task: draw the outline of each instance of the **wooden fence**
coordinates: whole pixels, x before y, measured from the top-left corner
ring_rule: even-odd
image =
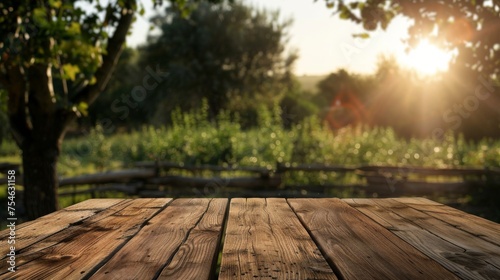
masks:
[[[93,198],[104,192],[113,191],[132,196],[147,197],[178,196],[205,196],[244,197],[253,196],[300,197],[316,197],[329,196],[335,191],[349,191],[354,194],[383,197],[409,195],[435,195],[458,196],[470,193],[481,188],[500,185],[500,168],[462,168],[444,169],[413,167],[371,166],[347,167],[316,164],[304,165],[294,165],[278,164],[272,168],[199,165],[194,166],[168,162],[137,162],[132,169],[127,169],[60,179],[60,196],[73,196],[84,193],[90,193]],[[329,181],[316,184],[298,184],[290,183],[286,176],[294,172],[303,172],[318,173],[332,172],[339,175],[353,174],[359,183],[353,184],[344,184],[333,181]],[[22,179],[18,174],[16,183],[22,186]],[[6,184],[6,178],[0,178],[0,184]],[[15,167],[6,165],[10,170]],[[81,188],[82,184],[90,187]]]

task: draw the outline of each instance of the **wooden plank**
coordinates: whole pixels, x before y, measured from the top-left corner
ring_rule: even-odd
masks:
[[[21,224],[16,227],[16,243],[15,245],[16,251],[20,251],[32,244],[38,242],[43,239],[87,218],[123,200],[117,199],[103,199],[99,200],[95,199],[93,200],[88,200],[61,210],[52,213],[32,221]],[[9,230],[5,230],[0,233],[0,242],[2,243],[8,239]],[[2,260],[6,258],[7,246],[3,246],[0,249],[1,258]]]
[[[89,278],[94,279],[153,279],[159,275],[173,279],[208,279],[213,262],[216,257],[216,248],[217,248],[227,201],[226,199],[178,199],[157,215],[119,251]],[[176,278],[177,275],[186,277]]]
[[[290,204],[331,263],[336,266],[343,279],[457,279],[452,273],[405,242],[380,225],[339,199],[288,199]]]
[[[457,246],[460,250],[449,251],[445,250],[437,249],[432,245],[428,245],[421,242],[416,243],[408,242],[411,244],[427,252],[434,250],[433,258],[446,267],[453,267],[453,271],[462,278],[473,279],[500,279],[500,247],[491,243],[481,239],[469,233],[417,210],[412,208],[407,205],[391,199],[374,200],[376,204],[383,208],[383,213],[394,213],[386,215],[396,219],[400,219],[403,224],[408,225],[412,224],[416,226],[424,229],[429,233],[424,238],[434,236],[450,244]]]
[[[465,249],[455,244],[448,242],[431,232],[426,228],[418,225],[400,216],[391,210],[381,206],[374,201],[380,201],[382,200],[362,199],[345,199],[346,202],[398,236],[405,241],[413,246],[426,255],[435,260],[458,276],[463,279],[483,279],[480,273],[469,268],[469,265],[475,262],[465,263],[451,261],[446,257],[453,255],[459,256],[463,254]]]
[[[74,224],[95,214],[96,212],[88,210],[82,210],[80,211],[60,211],[53,215],[48,215],[44,218],[21,228],[16,228],[16,233],[15,246],[17,252],[53,234],[65,229]],[[8,230],[6,230],[1,233],[2,237],[0,243],[5,244],[7,240]],[[0,249],[1,259],[4,259],[6,255],[8,246],[3,246]]]
[[[72,205],[65,208],[63,209],[68,211],[81,210],[90,210],[101,211],[107,208],[111,207],[111,206],[124,201],[124,199],[116,199],[110,198],[106,199],[102,198],[104,199],[89,199],[73,205]]]
[[[287,203],[285,199],[238,198],[231,200],[229,218],[226,231],[219,279],[253,279],[257,278],[286,279],[337,279],[332,269],[324,259],[320,252]]]
[[[397,199],[402,203],[408,204],[423,205],[440,206],[444,205],[426,198],[420,197],[402,197]]]
[[[213,199],[202,219],[190,233],[186,241],[181,245],[169,264],[162,271],[158,279],[208,279],[215,274],[215,268],[219,252],[219,247],[222,235],[222,228],[226,214],[228,203],[228,199]]]
[[[424,204],[420,201],[414,203],[414,201],[410,199],[403,199],[397,198],[396,201],[407,204],[409,206],[415,209],[423,212],[454,227],[458,228],[469,233],[478,238],[483,239],[500,247],[500,224],[490,221],[474,215],[469,214],[442,204],[428,205],[430,204]]]
[[[107,257],[120,249],[149,219],[162,209],[159,205],[165,206],[171,199],[137,199],[130,201],[126,201],[113,206],[85,220],[62,231],[52,235],[30,246],[17,255],[18,263],[18,270],[15,278],[22,279],[79,279],[83,277],[96,266],[105,261]],[[1,262],[0,267],[0,273],[7,271],[6,262]]]

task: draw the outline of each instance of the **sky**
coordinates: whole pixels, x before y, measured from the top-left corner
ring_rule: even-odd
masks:
[[[373,73],[376,69],[379,55],[393,55],[401,60],[405,55],[405,46],[402,40],[407,37],[407,29],[410,24],[409,20],[399,16],[394,19],[385,31],[379,30],[372,32],[369,39],[353,38],[353,34],[364,32],[362,26],[346,20],[342,20],[332,14],[332,10],[327,9],[323,0],[316,1],[310,0],[244,0],[244,2],[255,7],[271,10],[279,10],[282,18],[293,18],[293,23],[289,31],[290,39],[288,47],[298,50],[299,58],[296,63],[294,71],[296,75],[322,75],[331,73],[343,68],[353,73],[368,74]],[[149,29],[148,19],[156,13],[152,8],[151,1],[142,0],[146,13],[138,18],[127,41],[128,46],[134,46],[144,43]]]

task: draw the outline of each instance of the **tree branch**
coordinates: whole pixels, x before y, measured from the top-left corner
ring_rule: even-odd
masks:
[[[106,55],[103,56],[103,62],[99,69],[96,71],[95,76],[96,82],[91,85],[87,85],[71,99],[72,104],[77,104],[81,102],[84,102],[90,105],[105,88],[117,63],[119,57],[123,49],[127,34],[132,24],[134,16],[134,8],[136,5],[136,0],[128,0],[122,9],[121,13],[121,17],[118,22],[116,29],[112,37],[108,41],[106,51]]]
[[[30,111],[30,115],[32,113],[52,114],[55,110],[55,95],[53,87],[53,81],[52,76],[51,65],[47,64],[40,63],[36,63],[27,68],[27,75],[29,84],[28,97],[28,106]]]

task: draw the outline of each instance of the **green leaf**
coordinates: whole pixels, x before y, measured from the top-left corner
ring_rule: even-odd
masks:
[[[351,35],[355,38],[358,38],[367,39],[371,36],[367,33],[360,33],[356,34]]]
[[[80,68],[76,65],[68,64],[64,64],[63,67],[64,76],[63,78],[72,80],[73,81],[75,80],[76,76],[76,74],[80,73]]]
[[[50,7],[55,8],[57,9],[61,7],[62,3],[62,1],[58,0],[50,0],[49,1],[48,0]]]
[[[88,114],[88,104],[85,102],[80,102],[76,107],[76,108],[83,116],[87,116]]]
[[[342,19],[349,19],[351,15],[350,14],[349,10],[345,7],[344,7],[341,12],[339,16]]]
[[[145,13],[145,9],[142,3],[140,4],[139,15],[143,16]]]
[[[33,10],[33,18],[35,23],[40,26],[44,27],[48,25],[48,22],[46,18],[47,16],[46,10],[43,8],[37,8]]]
[[[67,32],[72,35],[76,35],[81,33],[80,24],[76,22],[71,22],[70,26],[67,28]]]

